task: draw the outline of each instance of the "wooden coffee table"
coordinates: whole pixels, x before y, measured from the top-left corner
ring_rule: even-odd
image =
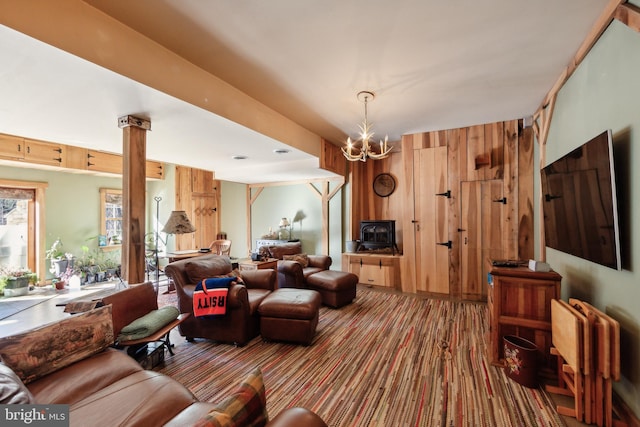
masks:
[[[243,260],[239,262],[239,270],[241,271],[245,270],[268,269],[272,269],[277,270],[277,258],[270,258],[265,261],[253,261],[249,259]]]

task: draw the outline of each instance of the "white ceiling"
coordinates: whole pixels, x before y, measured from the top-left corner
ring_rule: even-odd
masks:
[[[436,2],[432,0],[327,0],[317,5],[298,0],[135,0],[85,0],[106,13],[318,135],[336,143],[357,135],[364,109],[355,94],[364,89],[376,92],[376,100],[369,105],[369,118],[378,137],[388,134],[394,142],[405,134],[520,118],[532,115],[572,57],[607,4],[607,0],[453,0]],[[120,115],[132,114],[151,119],[152,129],[147,138],[147,157],[157,160],[214,170],[218,179],[248,183],[304,179],[331,176],[318,168],[318,159],[294,148],[286,155],[273,153],[284,144],[5,27],[0,26],[0,132],[112,151],[120,153],[122,133],[115,122]],[[231,161],[233,154],[247,154],[248,160]]]

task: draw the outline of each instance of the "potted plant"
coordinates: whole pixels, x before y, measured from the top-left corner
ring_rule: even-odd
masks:
[[[49,249],[45,252],[46,258],[50,260],[51,266],[49,271],[56,277],[60,277],[67,267],[68,261],[63,250],[63,244],[59,238],[54,241],[54,242]]]
[[[5,296],[17,296],[26,295],[28,292],[30,282],[34,281],[36,277],[34,273],[30,269],[22,267],[0,267],[0,279]]]

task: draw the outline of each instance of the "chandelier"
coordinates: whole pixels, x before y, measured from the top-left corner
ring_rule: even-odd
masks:
[[[388,138],[386,135],[384,141],[380,140],[379,145],[371,142],[371,139],[374,134],[371,130],[371,124],[368,122],[367,109],[368,102],[373,101],[375,96],[373,92],[367,91],[362,91],[357,94],[358,100],[364,103],[364,120],[360,128],[360,136],[358,140],[354,142],[348,136],[346,148],[340,147],[344,155],[349,161],[360,161],[365,162],[369,158],[376,160],[386,158],[393,148],[387,145]]]

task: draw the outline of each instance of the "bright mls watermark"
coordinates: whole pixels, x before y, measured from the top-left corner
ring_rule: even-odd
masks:
[[[57,404],[49,405],[27,404],[0,405],[0,425],[4,427],[25,426],[48,427],[69,427],[69,405]]]

